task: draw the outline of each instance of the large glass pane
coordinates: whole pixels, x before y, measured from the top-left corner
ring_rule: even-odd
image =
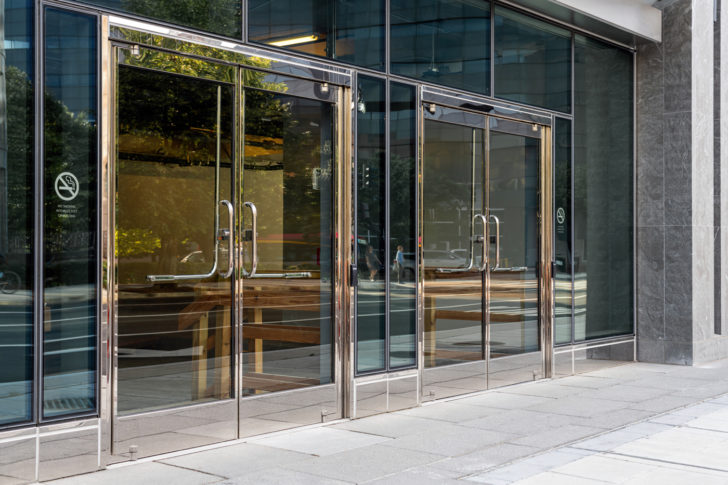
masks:
[[[499,265],[491,270],[489,306],[490,310],[490,352],[489,385],[493,387],[531,379],[533,370],[541,371],[541,355],[539,351],[539,282],[537,273],[539,261],[539,178],[540,144],[539,139],[492,131],[497,120],[491,120],[489,180],[489,211],[500,220],[500,252]],[[497,359],[521,355],[520,359]]]
[[[117,83],[116,244],[118,296],[118,412],[125,414],[222,399],[231,397],[232,375],[231,280],[220,275],[227,267],[230,231],[226,210],[219,202],[224,199],[231,200],[235,94],[233,85],[120,64]],[[180,70],[202,69],[198,61],[175,57],[170,60]],[[136,57],[126,50],[120,50],[120,58],[128,63],[144,64],[145,54]]]
[[[326,384],[333,380],[333,227],[334,159],[334,124],[335,106],[326,102],[253,89],[245,89],[245,130],[243,199],[255,204],[257,211],[258,264],[256,276],[243,278],[243,395],[254,395]],[[250,261],[245,261],[246,268],[250,268]]]
[[[426,120],[423,166],[423,252],[425,271],[424,359],[426,368],[480,360],[484,359],[483,332],[483,272],[477,270],[481,260],[475,257],[481,251],[473,249],[477,234],[482,234],[482,223],[475,224],[475,216],[483,213],[484,147],[484,129]]]
[[[531,17],[500,7],[496,7],[495,14],[494,41],[494,60],[495,96],[506,99],[566,112],[571,112],[571,34],[567,31]]]
[[[356,320],[357,324],[357,373],[385,369],[386,309],[385,265],[391,261],[385,251],[386,205],[386,169],[385,146],[386,84],[384,80],[359,75],[357,110],[357,241],[355,248],[358,271]]]
[[[582,36],[576,36],[575,61],[575,99],[574,222],[575,239],[574,256],[575,286],[576,340],[591,339],[629,333],[633,331],[633,99],[633,56],[628,52]]]
[[[391,0],[391,72],[460,89],[486,94],[490,94],[490,6],[488,2],[465,0]]]
[[[84,2],[138,15],[161,20],[170,23],[193,28],[239,39],[242,39],[242,0],[81,0]]]
[[[359,1],[345,0],[249,0],[248,36],[250,41],[286,48],[312,55],[334,59],[368,68],[380,70],[384,69],[385,27],[385,0],[363,0]]]
[[[416,160],[416,91],[414,86],[395,83],[390,84],[390,239],[388,265],[392,267],[389,289],[390,293],[390,306],[389,311],[390,325],[389,364],[391,368],[415,365],[416,345],[416,270],[417,266],[416,249],[417,226],[416,201],[417,173]]]
[[[34,278],[33,251],[34,198],[33,181],[34,173],[33,32],[33,15],[32,0],[23,0],[5,4],[0,13],[0,57],[5,60],[0,65],[0,424],[31,420],[32,414],[33,350],[33,282]]]
[[[556,345],[571,342],[572,338],[572,235],[571,184],[571,121],[560,118],[556,118],[554,131],[555,135],[554,158],[554,245],[555,261],[554,274],[555,326],[554,341]]]
[[[44,158],[45,184],[44,241],[43,414],[48,417],[94,410],[96,405],[96,331],[97,231],[96,222],[97,192],[96,21],[94,17],[48,8],[45,18],[45,93]]]

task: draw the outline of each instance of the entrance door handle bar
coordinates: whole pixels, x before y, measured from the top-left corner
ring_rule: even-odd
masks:
[[[496,247],[495,262],[495,266],[491,269],[495,270],[500,267],[500,219],[496,216],[492,214],[488,217],[494,220],[496,227]]]
[[[486,217],[482,214],[477,214],[473,220],[473,225],[478,218],[479,218],[483,226],[482,245],[481,262],[478,268],[479,271],[482,272],[486,270],[488,263],[488,242],[486,241],[487,227],[487,221]]]
[[[219,204],[226,206],[228,213],[229,228],[228,241],[228,268],[226,272],[219,274],[224,278],[228,278],[231,276],[234,269],[234,240],[232,230],[234,223],[234,209],[232,204],[227,200],[221,200]]]
[[[243,276],[250,278],[254,277],[257,269],[258,261],[257,234],[257,208],[253,202],[245,202],[244,206],[249,208],[251,212],[251,229],[252,233],[251,238],[252,248],[251,269],[248,273],[243,266]]]
[[[219,221],[216,221],[215,232],[214,257],[212,267],[209,272],[204,274],[166,275],[147,275],[146,280],[152,283],[159,282],[170,282],[196,280],[201,280],[209,278],[216,274],[219,263],[218,255],[220,243],[219,236],[220,232],[219,225]],[[233,206],[228,200],[220,200],[219,204],[227,207],[229,216],[229,232],[228,236],[229,240],[228,269],[225,273],[220,273],[220,277],[227,278],[232,274],[233,268],[233,252],[232,248],[233,234]]]

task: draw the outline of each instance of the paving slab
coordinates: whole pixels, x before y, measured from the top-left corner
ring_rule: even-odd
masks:
[[[224,477],[216,476],[201,472],[153,462],[148,462],[106,470],[99,472],[47,482],[44,483],[55,485],[98,485],[121,484],[160,484],[173,483],[177,485],[198,485],[219,483]]]
[[[311,455],[325,456],[389,441],[390,438],[344,430],[335,429],[328,427],[322,427],[281,434],[274,436],[251,440],[251,442],[260,445],[288,450]]]
[[[361,483],[377,479],[418,466],[426,465],[443,459],[443,455],[392,447],[386,444],[367,447],[332,455],[320,457],[310,461],[300,462],[285,467],[289,469],[322,476],[327,478]]]
[[[261,470],[267,470],[299,461],[313,459],[313,455],[254,443],[245,443],[237,445],[222,447],[158,461],[162,463],[193,470],[197,470],[216,475],[229,478],[237,477]]]

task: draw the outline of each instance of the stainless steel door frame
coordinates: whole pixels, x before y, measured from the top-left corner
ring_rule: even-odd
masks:
[[[332,408],[319,411],[319,421],[344,416],[343,400],[349,384],[343,380],[349,357],[344,344],[349,333],[348,300],[350,285],[347,269],[351,261],[349,238],[351,234],[351,175],[348,171],[351,158],[350,140],[351,114],[345,109],[351,102],[351,70],[216,39],[210,39],[171,29],[163,33],[153,25],[119,17],[101,16],[101,134],[102,238],[103,278],[101,298],[108,320],[101,323],[101,341],[107,343],[107,352],[101,357],[101,463],[106,464],[212,442],[233,439],[240,436],[239,425],[241,421],[242,355],[242,259],[236,249],[233,294],[233,341],[234,355],[233,398],[220,403],[207,403],[122,417],[117,417],[118,343],[117,323],[118,295],[116,282],[115,237],[115,159],[116,121],[115,96],[116,46],[176,46],[180,51],[167,51],[170,55],[191,56],[202,61],[231,66],[236,70],[237,100],[241,102],[243,70],[251,68],[268,76],[282,76],[291,81],[306,79],[316,82],[317,86],[332,86],[337,107],[334,125],[335,158],[334,241],[334,347],[333,366],[334,382],[320,388],[324,393],[333,397]],[[211,414],[219,413],[218,425],[187,443],[177,441],[168,435],[150,439],[151,446],[148,452],[128,448],[127,434],[142,436],[159,427],[160,418],[169,419],[172,431],[181,431],[189,419],[208,419]],[[241,114],[237,120],[235,148],[237,166],[242,166],[242,108],[235,111]],[[237,209],[242,170],[233,170],[236,188],[233,203]],[[298,391],[276,394],[282,399],[295,395],[296,403],[306,398]],[[241,234],[243,214],[235,210],[235,232]],[[211,58],[201,58],[196,54],[202,51]],[[271,61],[261,68],[260,58]],[[304,424],[293,420],[288,426],[297,426]]]
[[[111,42],[105,42],[107,50],[103,71],[108,73],[104,89],[108,96],[103,105],[110,118],[104,134],[108,142],[104,152],[108,158],[105,185],[109,194],[103,198],[108,212],[107,252],[108,256],[108,275],[110,292],[111,352],[111,383],[109,417],[110,428],[108,438],[106,464],[237,438],[236,425],[237,417],[236,388],[232,388],[233,396],[219,401],[188,405],[156,411],[135,413],[123,417],[118,412],[119,383],[119,337],[118,324],[119,292],[115,240],[116,186],[117,162],[116,158],[118,109],[118,67],[125,62],[120,56],[120,51],[124,50],[125,54],[140,55],[146,50],[154,57],[175,59],[179,55]],[[238,68],[213,62],[207,65],[210,69],[200,77],[217,81],[213,74],[217,68],[233,74],[230,85],[238,83]],[[173,62],[166,66],[160,65],[154,67],[159,71],[175,75],[180,75]],[[233,377],[237,369],[236,354],[231,352]],[[197,61],[201,69],[205,66],[204,61]],[[238,380],[235,376],[231,385]]]
[[[344,416],[344,396],[347,384],[345,380],[346,359],[345,340],[349,326],[348,309],[349,277],[347,269],[350,263],[350,246],[351,222],[350,192],[351,176],[348,170],[350,157],[349,138],[350,127],[349,114],[345,107],[350,106],[351,92],[344,86],[264,72],[269,83],[282,82],[288,89],[280,94],[328,103],[334,106],[333,126],[333,174],[332,227],[333,244],[332,291],[333,325],[332,383],[257,395],[244,396],[239,392],[239,417],[238,428],[239,438],[337,419]],[[263,274],[252,274],[252,269],[246,266],[242,255],[246,253],[245,242],[241,238],[238,242],[239,259],[236,282],[238,312],[236,318],[238,341],[238,389],[242,390],[246,384],[243,372],[243,341],[245,330],[243,319],[244,281],[267,275]],[[239,193],[237,226],[240,236],[250,229],[250,200],[243,190],[245,170],[241,168],[237,175],[236,185]],[[260,86],[246,86],[249,69],[244,68],[241,93],[241,119],[244,119],[244,97],[249,90],[261,90]],[[239,136],[241,157],[243,157],[245,140],[244,123],[241,123]],[[306,277],[305,271],[299,274],[287,273],[294,283],[297,276]],[[266,215],[259,212],[258,217],[261,221]],[[238,166],[244,166],[242,158]],[[269,93],[278,92],[270,88]],[[282,274],[272,275],[281,278]],[[245,211],[244,204],[249,204]]]
[[[553,231],[552,210],[553,205],[551,131],[553,117],[548,113],[482,97],[454,95],[446,90],[423,88],[421,94],[419,129],[420,145],[419,167],[420,187],[419,236],[424,243],[423,224],[423,161],[425,141],[424,123],[426,118],[441,118],[437,121],[475,127],[484,127],[486,131],[486,173],[485,188],[490,186],[490,140],[491,120],[501,123],[497,131],[540,139],[539,180],[539,261],[538,265],[539,283],[539,317],[541,322],[539,336],[541,377],[551,377],[553,364],[553,295],[552,266],[553,252],[552,235]],[[425,373],[434,371],[424,367],[424,260],[421,247],[419,273],[423,275],[418,283],[421,288],[418,309],[418,321],[420,389],[423,401],[432,398],[425,389]],[[484,310],[486,321],[483,329],[486,352],[485,373],[489,382],[492,373],[490,307],[487,303],[490,293],[490,271],[496,263],[489,260],[489,269],[484,280]],[[490,216],[490,190],[486,190],[486,204]],[[492,225],[490,223],[485,237],[490,241]],[[488,382],[487,387],[492,388],[493,384]]]

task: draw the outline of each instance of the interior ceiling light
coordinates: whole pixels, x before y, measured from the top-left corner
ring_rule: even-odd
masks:
[[[316,35],[307,35],[305,36],[301,36],[290,38],[280,40],[268,43],[271,45],[279,47],[283,47],[300,44],[312,42],[317,40],[320,38]]]

